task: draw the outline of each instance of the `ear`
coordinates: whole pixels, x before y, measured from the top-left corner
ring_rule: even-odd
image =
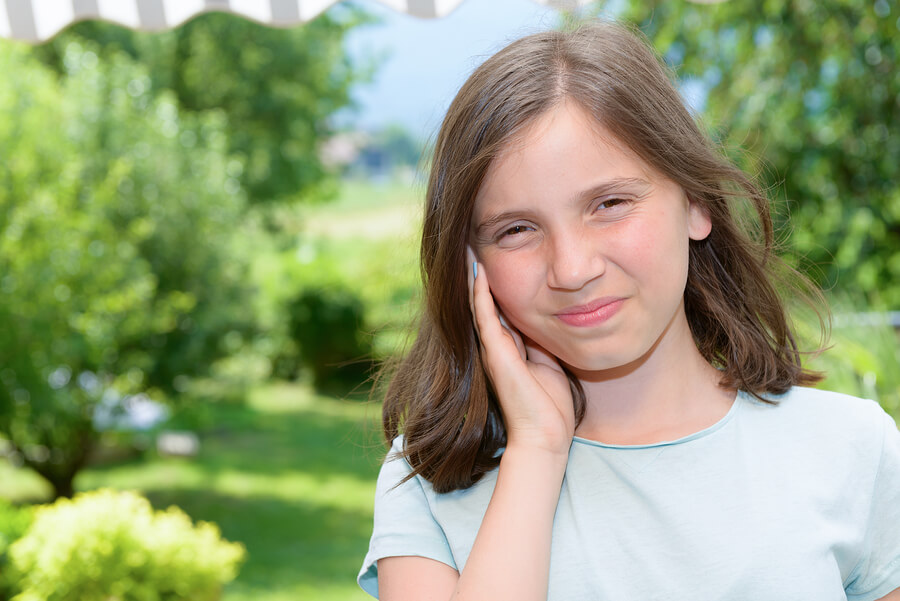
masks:
[[[708,237],[712,228],[711,218],[708,210],[688,194],[688,230],[690,239],[695,240],[702,240]]]

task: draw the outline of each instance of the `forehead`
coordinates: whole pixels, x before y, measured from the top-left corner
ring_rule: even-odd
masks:
[[[564,102],[541,116],[508,142],[489,167],[475,199],[473,219],[477,220],[485,214],[509,204],[528,203],[540,200],[542,204],[565,198],[574,197],[584,190],[617,179],[641,179],[650,182],[658,180],[662,177],[634,153],[628,146],[613,135],[582,108],[573,102]]]

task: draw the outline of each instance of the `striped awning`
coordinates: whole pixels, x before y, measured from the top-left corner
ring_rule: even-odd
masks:
[[[230,12],[271,26],[286,27],[310,20],[340,0],[0,0],[0,36],[33,43],[45,41],[70,24],[81,20],[98,19],[116,23],[129,28],[150,31],[158,31],[175,27],[198,14],[213,11]],[[442,17],[455,9],[464,0],[377,0],[382,4],[401,12],[424,18]],[[539,3],[563,9],[573,9],[589,4],[592,0],[533,0]]]

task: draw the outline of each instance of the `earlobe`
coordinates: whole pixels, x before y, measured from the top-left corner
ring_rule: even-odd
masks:
[[[698,202],[688,196],[688,231],[690,239],[695,240],[702,240],[707,238],[711,232],[712,226],[711,218],[707,209]]]

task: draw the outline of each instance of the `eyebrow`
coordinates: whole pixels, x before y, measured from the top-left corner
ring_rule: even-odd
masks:
[[[572,198],[576,202],[585,202],[597,197],[620,191],[624,188],[637,187],[644,189],[650,186],[650,182],[641,178],[613,178],[591,187],[577,194]],[[474,228],[474,235],[478,238],[484,237],[484,231],[491,228],[504,221],[522,217],[528,211],[508,211],[491,216],[484,220]]]

